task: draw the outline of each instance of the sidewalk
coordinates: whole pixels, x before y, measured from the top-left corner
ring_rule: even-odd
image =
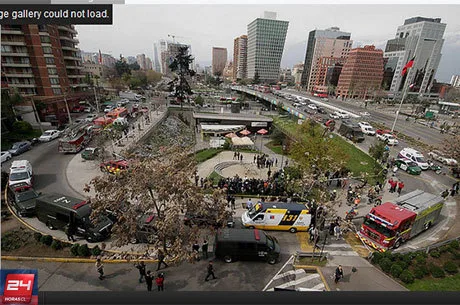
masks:
[[[100,162],[98,161],[83,160],[80,154],[76,154],[69,163],[66,169],[66,178],[69,186],[77,193],[84,197],[96,195],[95,194],[92,188],[90,193],[84,192],[85,185],[89,183],[93,178],[101,174],[99,166]],[[111,141],[105,146],[106,151],[120,155],[122,155],[123,151],[140,140],[151,131],[151,129],[157,125],[164,117],[167,113],[165,111],[161,112],[152,111],[150,114],[150,123],[147,124],[142,117],[131,125],[129,133],[120,140],[118,141]],[[138,128],[138,124],[140,124],[140,129]]]

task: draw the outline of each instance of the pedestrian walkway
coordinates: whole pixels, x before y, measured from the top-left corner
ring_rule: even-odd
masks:
[[[264,291],[286,290],[305,291],[325,291],[326,289],[320,275],[316,272],[303,269],[296,269],[293,263],[293,256],[288,261],[269,282],[263,290]]]
[[[84,192],[85,186],[87,184],[95,177],[101,174],[100,167],[100,162],[95,160],[83,160],[80,154],[76,154],[68,164],[66,170],[66,176],[68,184],[74,191],[84,197],[95,195],[94,191]],[[119,156],[123,154],[123,151],[135,144],[149,133],[166,115],[167,111],[159,112],[152,112],[150,114],[150,121],[148,124],[142,116],[130,126],[128,134],[124,135],[122,139],[115,141],[111,141],[105,145],[105,150],[112,154],[114,153]]]

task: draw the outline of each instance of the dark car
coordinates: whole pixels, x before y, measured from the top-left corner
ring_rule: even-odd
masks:
[[[327,114],[327,113],[324,108],[320,107],[317,107],[317,112],[321,114]]]
[[[143,216],[139,217],[137,225],[137,229],[135,237],[131,240],[131,243],[148,243],[152,244],[153,243],[157,240],[158,236],[157,234],[157,230],[154,225],[155,221],[155,216],[153,215],[141,215]]]
[[[89,147],[85,148],[81,154],[81,157],[85,160],[94,160],[98,157],[100,152],[99,148],[94,148]]]
[[[24,141],[22,142],[18,142],[14,143],[11,149],[9,149],[9,152],[14,156],[19,155],[31,149],[31,143],[28,141]]]
[[[31,217],[35,215],[36,205],[36,199],[42,194],[36,192],[31,186],[24,182],[19,183],[10,185],[8,193],[8,197],[12,205],[16,211],[19,216],[23,217]]]
[[[208,226],[221,227],[225,225],[230,228],[234,227],[234,220],[232,216],[229,216],[225,222],[219,221],[217,219],[217,215],[213,213],[206,214],[200,213],[187,212],[184,217],[184,223],[189,226],[193,225],[202,226]]]

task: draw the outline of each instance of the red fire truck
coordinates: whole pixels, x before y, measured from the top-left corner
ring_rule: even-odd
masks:
[[[82,123],[75,125],[71,126],[64,131],[63,134],[59,140],[58,149],[59,152],[70,153],[77,153],[81,150],[88,144],[91,139],[91,124],[87,123]]]
[[[395,203],[387,202],[379,206],[373,208],[365,218],[364,222],[360,230],[357,234],[360,239],[365,243],[378,251],[383,252],[389,249],[396,249],[403,243],[420,233],[428,229],[439,220],[444,201],[442,197],[425,192],[421,190],[416,190],[407,194],[397,198]]]

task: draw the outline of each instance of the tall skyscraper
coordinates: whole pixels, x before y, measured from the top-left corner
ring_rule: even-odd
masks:
[[[265,12],[264,18],[258,18],[256,19],[248,25],[248,50],[247,63],[248,77],[253,79],[257,72],[260,80],[264,82],[277,82],[280,74],[280,65],[289,23],[288,21],[276,20],[276,13],[272,12]]]
[[[154,43],[153,50],[153,69],[157,72],[161,72],[160,55],[158,49],[158,43]]]
[[[136,61],[139,65],[141,70],[147,70],[147,63],[145,54],[138,54],[136,57]],[[129,60],[129,57],[128,58]]]
[[[414,84],[411,91],[417,92],[421,94],[430,92],[431,87],[441,58],[441,51],[444,40],[443,37],[445,30],[447,24],[441,23],[441,18],[434,18],[414,17],[405,20],[404,25],[398,27],[395,38],[388,41],[385,50],[384,56],[387,60],[385,71],[386,75],[389,74],[388,81],[391,77],[391,83],[386,85],[389,90],[394,94],[402,91],[405,83],[408,85]],[[403,77],[401,72],[404,66],[415,56],[414,64]]]
[[[232,77],[234,81],[238,79],[243,79],[247,78],[247,44],[248,38],[246,34],[241,36],[234,39],[233,65],[233,73]]]
[[[340,28],[336,27],[332,27],[325,30],[316,30],[310,31],[308,39],[303,71],[301,79],[301,86],[306,88],[307,91],[314,91],[316,86],[326,86],[326,77],[328,68],[338,63],[342,65],[345,61],[352,46],[351,33],[340,31]]]
[[[336,90],[336,95],[346,98],[365,98],[373,94],[380,89],[383,78],[384,59],[383,61],[383,51],[376,48],[372,45],[359,48],[352,49],[349,54],[348,58],[343,67],[341,72]]]
[[[153,68],[152,60],[148,57],[146,57],[146,62],[145,60],[146,66],[146,70],[152,70]]]
[[[213,47],[212,50],[212,74],[215,75],[223,76],[223,72],[227,62],[227,49],[225,48],[217,47]]]

